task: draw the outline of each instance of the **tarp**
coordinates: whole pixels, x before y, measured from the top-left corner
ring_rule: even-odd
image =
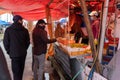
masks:
[[[10,11],[14,14],[18,14],[22,16],[24,19],[29,20],[37,20],[42,18],[46,18],[46,4],[47,6],[50,2],[51,3],[50,6],[51,13],[52,17],[52,19],[58,19],[63,17],[67,17],[69,15],[68,11],[69,13],[69,5],[71,4],[75,4],[76,6],[77,0],[0,0],[0,9],[1,9],[5,10]],[[114,0],[110,0],[109,9],[109,11],[114,12],[115,8],[114,10],[114,2],[115,2]],[[88,1],[99,1],[97,0],[85,0]],[[94,3],[90,3],[92,4],[96,4],[96,2],[92,2]],[[98,0],[101,1],[105,1],[103,0]],[[0,11],[2,14],[3,12]]]
[[[0,25],[8,26],[12,24],[11,23],[4,21],[0,20]]]
[[[2,8],[2,9],[10,11],[14,14],[18,14],[20,15],[27,20],[37,20],[42,18],[46,18],[46,4],[47,6],[50,2],[51,3],[50,6],[51,14],[53,19],[59,19],[59,18],[68,16],[68,0],[0,0],[0,8]]]

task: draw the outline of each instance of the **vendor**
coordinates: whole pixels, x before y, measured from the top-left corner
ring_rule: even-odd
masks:
[[[116,15],[114,15],[114,19],[112,20],[116,21],[115,24],[115,29],[114,34],[115,38],[119,38],[117,50],[119,50],[120,48],[120,3],[117,3],[116,7],[117,5],[117,8]]]
[[[70,33],[73,34],[75,34],[74,37],[75,42],[78,43],[79,43],[80,37],[82,37],[82,35],[83,35],[79,25],[76,23],[75,22],[71,29]]]
[[[100,27],[99,26],[100,24],[99,15],[97,11],[93,11],[88,15],[90,15],[91,25],[92,30],[94,38],[96,41],[98,39],[100,31]]]
[[[78,14],[76,14],[76,19],[72,27],[71,28],[70,34],[71,32],[71,34],[75,34],[74,37],[75,42],[78,43],[79,43],[80,39],[81,37],[82,39],[82,41],[80,42],[87,44],[88,44],[88,36],[85,26],[82,24],[84,24],[83,20],[83,16],[82,16]]]
[[[108,39],[108,43],[111,44],[118,44],[119,40],[120,39],[116,37],[115,39],[114,34],[114,25],[115,27],[114,22],[113,22],[109,24],[106,30],[106,38]]]
[[[112,43],[114,43],[117,44],[117,50],[119,50],[120,49],[120,3],[118,3],[116,4],[116,14],[115,13],[112,13],[112,15],[110,16],[109,22],[110,22],[110,25],[108,24],[108,28],[107,28],[107,31],[105,31],[110,33],[111,32],[112,33],[112,36],[111,37],[114,37],[110,39],[108,36],[110,36],[111,34],[105,36],[108,38],[108,41],[110,41],[111,42],[112,41]],[[113,23],[111,24],[111,23]],[[108,30],[110,30],[108,31]],[[115,24],[115,25],[114,25]],[[111,30],[111,31],[110,31]]]
[[[55,30],[55,36],[56,38],[60,37],[64,37],[65,35],[65,30],[62,28],[60,22],[59,24],[58,22],[57,27]]]

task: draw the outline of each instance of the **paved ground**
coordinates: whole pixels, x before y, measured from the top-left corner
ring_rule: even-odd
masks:
[[[32,62],[32,55],[31,51],[32,53],[31,49],[31,45],[28,50],[28,54],[27,55],[25,67],[24,74],[23,73],[24,77],[23,75],[23,80],[32,80],[33,77],[32,76],[31,64]],[[1,48],[2,46],[3,52],[6,54],[4,54],[6,58],[9,70],[11,74],[12,77],[11,66],[11,61],[8,55],[7,55],[2,43],[1,41],[0,43]]]
[[[23,80],[32,80],[33,79],[33,73],[32,73],[32,46],[31,45],[29,46],[28,51],[27,51],[28,53],[27,54],[26,62],[25,62],[25,69],[24,69]],[[6,61],[7,61],[8,66],[10,73],[12,77],[12,71],[11,71],[11,61],[5,50],[2,41],[0,42],[0,45],[2,49],[6,58]],[[53,68],[51,67],[50,61],[47,61],[45,62],[45,75],[47,75],[47,77],[49,76],[48,73],[52,73],[53,72]],[[51,79],[46,79],[46,80],[60,80],[58,79],[58,75],[56,76],[56,73],[53,73],[51,77]],[[47,73],[47,74],[46,73]]]

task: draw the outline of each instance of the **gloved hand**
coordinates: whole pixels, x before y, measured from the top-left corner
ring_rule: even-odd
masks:
[[[95,37],[94,42],[94,44],[97,45],[98,43],[98,41]]]

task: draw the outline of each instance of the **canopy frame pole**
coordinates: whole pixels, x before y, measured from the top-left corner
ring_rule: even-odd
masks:
[[[49,5],[46,5],[46,17],[48,25],[46,26],[48,26],[48,30],[50,38],[53,38],[53,32],[52,23],[51,12],[49,7],[52,2],[53,2],[53,0],[49,0],[51,1],[47,4]],[[53,55],[53,45],[51,43],[48,50],[48,56]]]
[[[53,36],[52,31],[53,33],[52,28],[52,22],[50,10],[49,5],[46,5],[46,17],[48,25],[47,24],[49,33],[50,38],[54,37]]]
[[[105,18],[102,18],[102,26],[101,33],[100,42],[99,55],[98,57],[99,59],[100,64],[102,61],[102,57],[104,44],[105,35],[106,25],[107,18],[108,10],[109,0],[106,0],[105,4],[104,4],[103,17]]]
[[[94,61],[95,61],[93,65],[96,65],[98,66],[95,66],[96,72],[100,73],[101,71],[100,72],[100,67],[99,60],[98,60],[96,48],[94,43],[94,39],[91,27],[88,15],[88,13],[86,5],[85,0],[80,0],[78,1],[82,4],[80,4],[83,12],[85,24],[86,24],[88,34],[89,38],[89,40],[91,48]]]

